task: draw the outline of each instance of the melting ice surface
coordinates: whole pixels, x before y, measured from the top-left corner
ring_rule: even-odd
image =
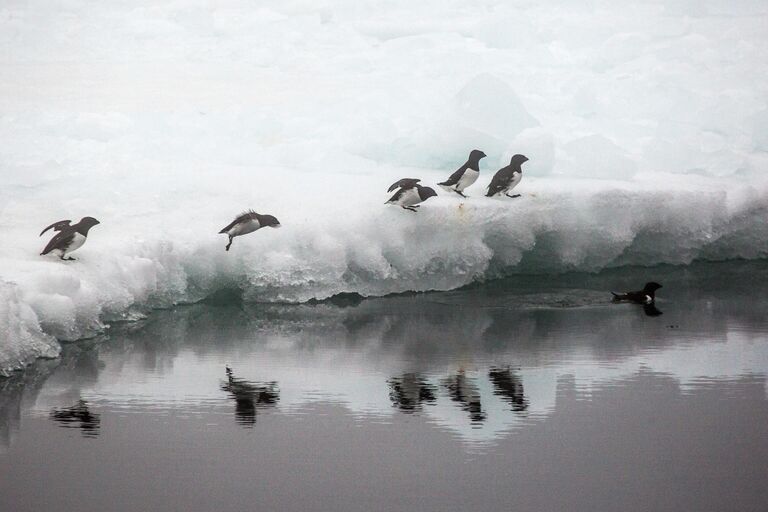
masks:
[[[191,2],[166,4],[5,2],[0,11],[3,74],[0,99],[0,370],[3,374],[39,356],[56,356],[60,340],[92,336],[114,319],[135,318],[151,308],[196,301],[222,289],[241,289],[248,301],[299,302],[343,292],[376,295],[413,290],[447,290],[501,274],[588,271],[629,264],[689,263],[695,259],[764,258],[768,253],[768,142],[766,5],[760,1],[652,2],[441,2],[334,3],[295,1],[267,7],[234,0],[212,5]],[[384,206],[386,187],[396,179],[414,175],[433,185],[460,165],[474,146],[489,154],[466,202],[442,193],[416,214]],[[73,263],[37,256],[46,241],[36,236],[50,221],[89,215],[101,220]],[[520,200],[488,199],[481,195],[493,173],[516,152],[528,155]],[[275,215],[285,227],[238,238],[228,254],[218,230],[247,207]]]

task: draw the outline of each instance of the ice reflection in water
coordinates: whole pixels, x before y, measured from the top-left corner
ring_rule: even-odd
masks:
[[[102,418],[111,411],[161,410],[167,413],[212,410],[230,411],[234,400],[236,422],[243,426],[255,426],[259,409],[271,409],[290,416],[318,402],[342,403],[354,416],[387,418],[398,412],[421,416],[432,425],[448,430],[468,445],[487,446],[517,429],[552,415],[563,382],[572,382],[581,397],[589,399],[597,389],[627,380],[643,370],[676,378],[682,392],[695,391],[701,382],[738,379],[746,375],[764,376],[768,366],[763,303],[743,295],[741,281],[721,272],[719,267],[702,279],[675,283],[672,275],[661,275],[665,292],[656,304],[666,310],[663,317],[643,306],[610,304],[608,289],[645,279],[622,276],[581,276],[582,283],[564,282],[561,287],[545,291],[542,277],[528,282],[516,279],[514,289],[496,284],[455,292],[344,302],[345,307],[329,304],[290,306],[256,304],[200,305],[156,313],[140,324],[117,325],[102,344],[70,344],[51,375],[9,379],[0,399],[0,432],[7,447],[19,421],[22,401],[34,413],[48,415],[51,410],[66,411],[79,398],[98,405]],[[749,267],[749,280],[767,271]],[[222,382],[226,363],[238,363]],[[246,376],[268,376],[270,381],[246,380]]]
[[[697,510],[756,509],[767,501],[763,471],[768,454],[766,378],[768,371],[768,325],[765,300],[742,294],[743,287],[685,288],[660,278],[671,292],[658,302],[664,316],[649,316],[641,305],[610,305],[599,291],[585,293],[569,283],[567,290],[526,293],[513,293],[492,286],[452,293],[369,300],[343,305],[199,305],[155,313],[141,324],[115,325],[102,341],[68,344],[61,360],[44,362],[0,383],[0,477],[0,509],[16,510],[31,497],[22,490],[35,488],[31,510],[42,510],[64,490],[71,502],[106,488],[92,509],[109,509],[109,489],[115,477],[130,490],[131,507],[146,509],[212,510],[229,499],[208,491],[219,488],[241,499],[231,510],[256,501],[269,510],[360,510],[360,493],[377,496],[394,510],[648,510],[635,496],[657,496],[662,510]],[[92,462],[73,475],[66,455],[80,451]],[[51,474],[48,486],[34,488],[42,464]],[[149,461],[158,469],[150,474],[129,471]],[[84,433],[69,436],[50,419]],[[155,486],[157,473],[173,485]],[[429,502],[422,501],[420,489],[429,489]],[[98,432],[98,443],[81,440]],[[735,490],[721,499],[723,488]],[[609,290],[614,283],[594,287]]]

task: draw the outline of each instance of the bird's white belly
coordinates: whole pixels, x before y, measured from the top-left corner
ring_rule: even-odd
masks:
[[[74,237],[72,241],[68,247],[62,251],[62,254],[65,255],[73,252],[81,247],[86,241],[86,237],[78,232],[75,232]]]
[[[412,206],[422,202],[422,201],[416,189],[412,188],[413,189],[406,190],[397,202],[398,205],[403,206]]]
[[[250,220],[246,222],[239,223],[232,227],[227,233],[228,235],[233,237],[247,234],[257,230],[261,227],[257,220]]]
[[[508,192],[515,188],[520,182],[522,177],[522,173],[515,172],[507,187],[506,186],[506,191]]]
[[[455,186],[456,190],[461,191],[473,184],[477,180],[479,176],[479,172],[471,169],[466,169],[465,171]]]

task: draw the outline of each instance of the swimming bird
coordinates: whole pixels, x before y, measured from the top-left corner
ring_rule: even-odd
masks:
[[[626,301],[638,304],[652,304],[655,300],[655,292],[663,286],[655,282],[647,282],[642,290],[623,293],[613,292],[613,302],[621,302]]]
[[[420,179],[408,178],[403,178],[394,183],[388,188],[387,192],[391,192],[398,188],[402,188],[407,189],[415,187],[417,183],[421,181]]]
[[[400,206],[405,209],[415,212],[417,212],[416,208],[418,208],[420,203],[431,197],[437,196],[436,192],[430,187],[426,187],[415,183],[415,186],[410,188],[401,188],[384,204],[390,204]]]
[[[252,232],[264,227],[270,227],[277,228],[282,227],[280,223],[273,215],[262,215],[257,213],[252,210],[248,210],[239,215],[228,225],[221,230],[218,234],[228,234],[229,241],[225,248],[228,252],[234,237],[244,235]]]
[[[444,182],[437,184],[447,191],[452,191],[457,193],[463,197],[467,197],[462,191],[473,184],[479,178],[479,161],[487,155],[481,151],[476,149],[471,151],[468,160]]]
[[[70,224],[70,220],[59,221],[48,226],[41,232],[40,236],[50,229],[58,232],[49,242],[40,254],[45,255],[53,252],[58,255],[61,260],[76,260],[68,255],[82,246],[86,241],[89,230],[100,222],[92,217],[85,217],[75,224]]]
[[[529,159],[525,155],[517,154],[512,157],[509,165],[498,170],[493,177],[488,187],[486,197],[492,197],[503,193],[508,197],[513,198],[520,197],[520,194],[511,195],[508,193],[520,183],[522,176],[522,172],[521,165]]]

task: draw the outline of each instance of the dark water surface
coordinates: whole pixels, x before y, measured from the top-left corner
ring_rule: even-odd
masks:
[[[61,360],[42,361],[10,379],[0,380],[0,511],[78,510],[83,511],[405,510],[410,511],[495,510],[570,511],[768,511],[768,299],[765,264],[736,264],[657,269],[652,277],[664,283],[656,310],[607,303],[605,290],[625,284],[619,271],[602,275],[523,278],[452,292],[303,306],[204,304],[157,312],[138,323],[114,325],[106,337],[67,345]]]

